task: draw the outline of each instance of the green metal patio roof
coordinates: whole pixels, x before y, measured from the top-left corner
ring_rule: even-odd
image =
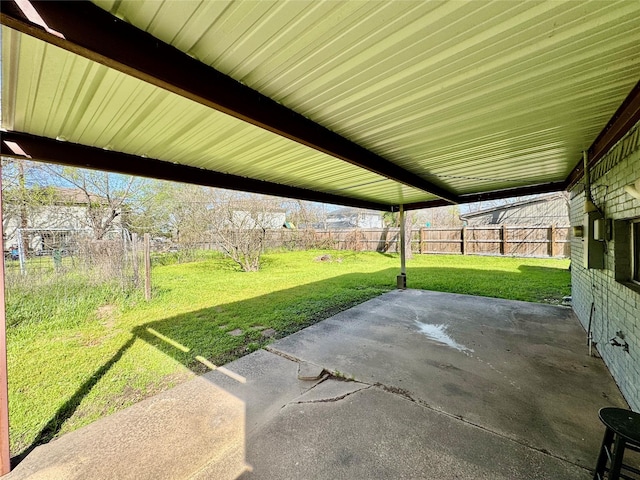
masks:
[[[578,177],[582,150],[588,150],[593,162],[640,118],[640,2],[366,1],[102,1],[90,2],[20,2],[33,6],[36,16],[14,2],[2,2],[2,137],[2,154],[69,163],[144,175],[371,208],[418,207],[479,199],[563,189]]]

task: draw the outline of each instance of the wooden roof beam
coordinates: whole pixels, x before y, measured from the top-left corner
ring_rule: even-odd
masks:
[[[154,159],[67,142],[60,141],[24,133],[11,131],[3,132],[0,151],[1,156],[39,161],[159,179],[254,193],[370,209],[381,211],[389,211],[393,207],[385,204],[269,182]]]
[[[509,198],[520,196],[532,195],[546,193],[556,192],[565,190],[565,184],[562,180],[561,182],[553,182],[529,186],[512,188],[478,193],[459,195],[459,202],[460,204]],[[437,207],[448,205],[450,204],[441,200],[434,200],[432,201],[414,203],[405,205],[405,210],[412,210]]]

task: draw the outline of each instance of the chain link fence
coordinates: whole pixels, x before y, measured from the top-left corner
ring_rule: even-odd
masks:
[[[110,231],[100,241],[93,238],[90,231],[77,229],[18,229],[15,242],[5,253],[5,281],[8,289],[13,286],[24,285],[35,286],[64,281],[66,277],[82,278],[91,284],[104,283],[114,283],[125,289],[136,288],[140,283],[140,275],[142,262],[141,249],[142,242],[135,235],[131,235],[124,229]]]

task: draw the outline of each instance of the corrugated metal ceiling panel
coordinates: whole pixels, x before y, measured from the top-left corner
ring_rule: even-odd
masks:
[[[99,2],[95,3],[219,70],[425,178],[441,178],[457,194],[505,188],[524,184],[563,180],[640,77],[640,2],[576,2],[572,1],[528,2],[340,2],[324,1],[240,2]]]
[[[338,193],[356,198],[392,204],[405,197],[404,202],[438,198],[418,190],[409,188],[399,189],[395,182],[226,115],[33,38],[3,27],[3,58],[9,58],[9,51],[20,52],[9,62],[3,62],[3,77],[16,80],[3,83],[3,103],[12,103],[13,118],[9,118],[9,111],[3,112],[3,126],[10,129],[87,145],[189,165],[212,170],[330,193]]]
[[[634,1],[481,1],[220,1],[133,1],[97,0],[95,4],[254,89],[427,180],[462,194],[563,181],[640,77],[640,2]],[[137,80],[3,27],[3,127],[72,141],[263,180],[392,204],[428,201],[435,196],[399,184]]]

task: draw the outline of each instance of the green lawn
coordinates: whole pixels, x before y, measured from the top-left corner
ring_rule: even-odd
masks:
[[[49,286],[20,294],[10,289],[7,294],[9,383],[11,447],[12,455],[28,452],[31,445],[45,442],[183,381],[207,369],[196,357],[201,356],[217,366],[266,345],[260,329],[271,328],[281,337],[394,288],[400,262],[396,255],[369,253],[306,251],[264,255],[262,270],[254,273],[241,273],[227,260],[211,253],[206,260],[191,263],[155,266],[153,270],[153,300],[147,304],[138,294],[123,297],[114,286],[90,287],[79,281]],[[408,287],[556,304],[570,292],[569,260],[417,255],[407,266]],[[323,253],[332,254],[332,262],[313,261]],[[232,336],[226,332],[241,329],[242,335]]]

